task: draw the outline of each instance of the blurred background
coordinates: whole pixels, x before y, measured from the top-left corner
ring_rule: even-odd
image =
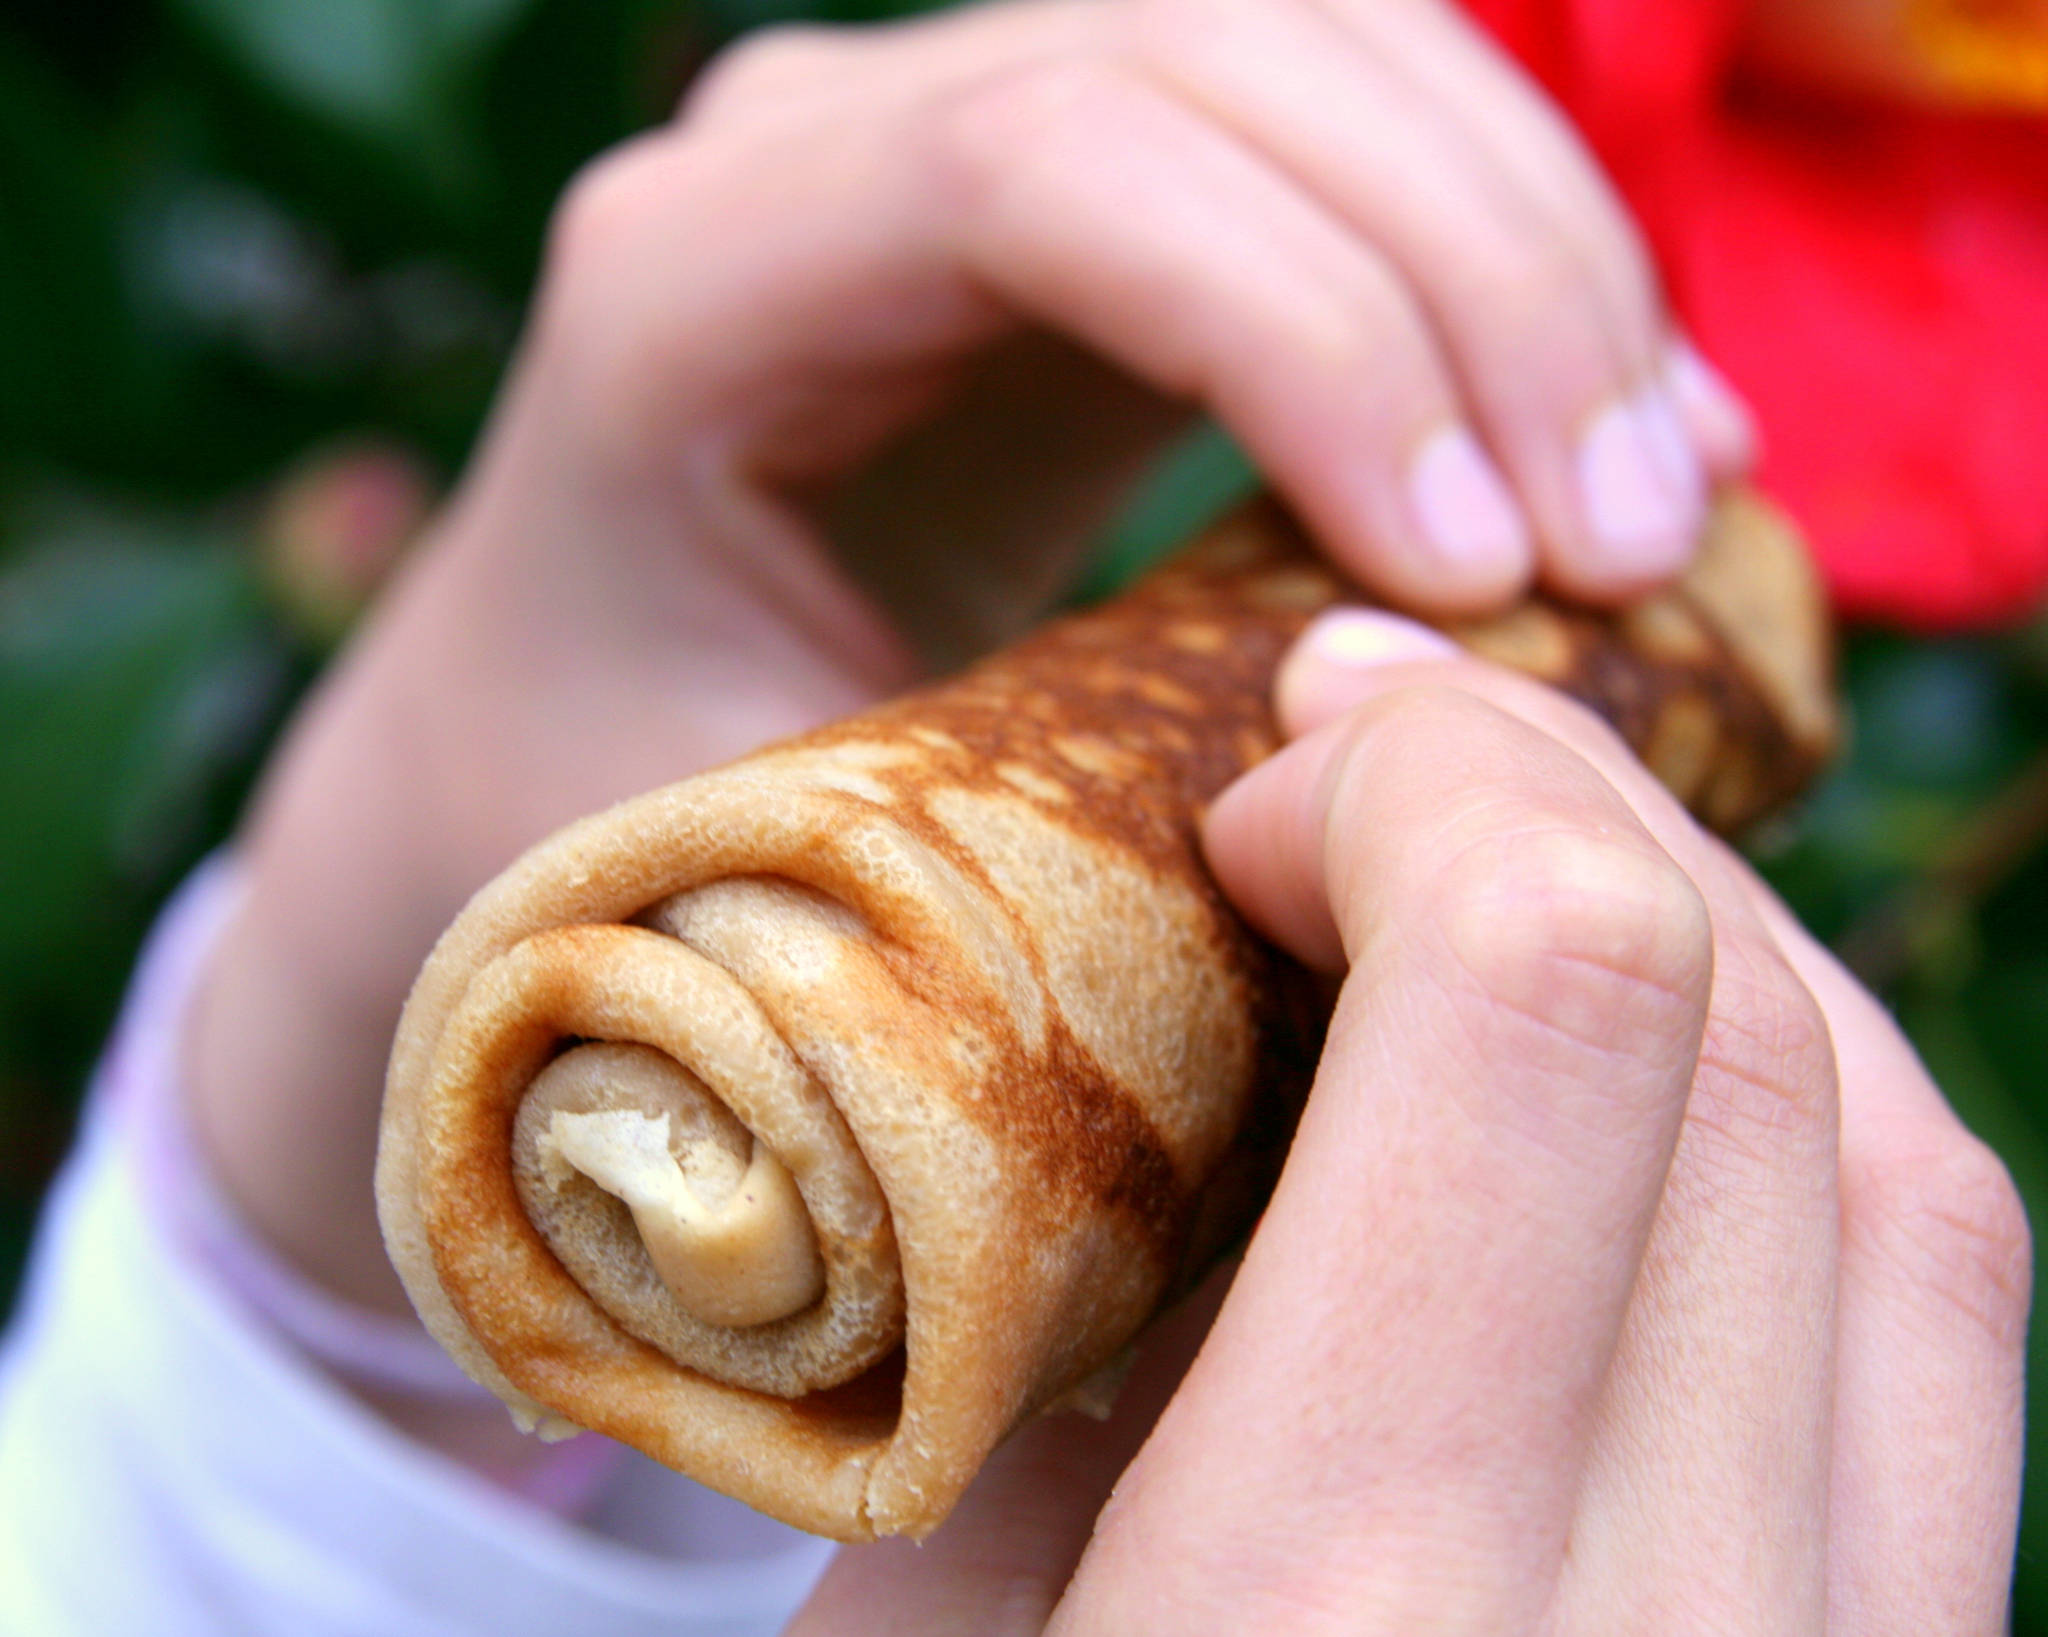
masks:
[[[462,463],[518,325],[552,199],[585,157],[667,113],[698,65],[739,30],[796,15],[850,20],[914,8],[857,0],[8,0],[0,10],[0,1304],[10,1300],[41,1190],[66,1146],[77,1099],[142,933],[165,892],[225,834],[274,733]],[[1758,840],[1759,861],[1799,910],[1894,1006],[1965,1118],[2003,1153],[2037,1217],[2048,1189],[2048,618],[1997,635],[1933,641],[1873,630],[1852,634],[1844,661],[1857,729],[1850,756],[1799,817]],[[1180,534],[1249,481],[1242,461],[1212,434],[1171,460],[1105,546],[1101,584]],[[2019,1630],[2048,1635],[2048,1508],[2033,1505],[2022,1535]]]

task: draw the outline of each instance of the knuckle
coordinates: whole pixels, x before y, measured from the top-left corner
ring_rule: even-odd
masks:
[[[617,260],[643,234],[660,178],[655,141],[644,138],[617,146],[587,163],[571,180],[557,204],[549,227],[546,255],[547,281],[551,286],[580,285],[587,270],[619,265]]]
[[[934,137],[927,147],[949,202],[957,208],[973,210],[1004,190],[1020,163],[1064,152],[1079,131],[1091,131],[1091,141],[1113,139],[1123,92],[1114,71],[1099,61],[1080,56],[1037,61],[988,76],[933,104]]]
[[[1261,315],[1261,322],[1216,335],[1204,385],[1225,401],[1238,383],[1255,383],[1275,395],[1313,389],[1351,415],[1357,458],[1366,464],[1396,467],[1404,452],[1454,412],[1458,394],[1436,351],[1423,312],[1398,275],[1375,255],[1361,253],[1302,258],[1288,301]],[[1369,395],[1354,390],[1360,380],[1374,383]],[[1284,379],[1274,364],[1285,359]]]
[[[1490,313],[1504,335],[1531,342],[1542,335],[1542,321],[1586,304],[1590,279],[1582,256],[1562,234],[1545,231],[1516,231],[1497,234],[1486,259],[1469,274],[1482,311]]]
[[[1390,265],[1375,255],[1360,255],[1333,269],[1329,281],[1332,303],[1324,328],[1331,365],[1346,377],[1371,379],[1375,384],[1374,396],[1386,419],[1424,427],[1435,423],[1456,396],[1429,338],[1428,323],[1420,303]]]
[[[1613,311],[1625,321],[1653,330],[1661,327],[1664,307],[1662,283],[1647,239],[1595,160],[1570,136],[1557,164],[1564,195],[1556,204],[1560,229],[1578,245],[1586,268]]]
[[[1663,324],[1664,298],[1655,264],[1643,239],[1626,217],[1612,212],[1609,229],[1600,248],[1593,252],[1595,266],[1603,272],[1610,305],[1623,319],[1649,335],[1660,331]]]
[[[635,271],[658,262],[666,252],[661,235],[686,214],[699,174],[687,149],[660,135],[631,141],[593,160],[569,185],[551,222],[530,344],[531,353],[556,383],[557,399],[602,407],[588,418],[588,427],[630,428],[655,425],[677,383],[690,379],[691,323],[685,304],[650,305],[626,294]]]
[[[1585,253],[1566,236],[1555,231],[1517,231],[1490,236],[1483,253],[1460,256],[1460,264],[1467,269],[1457,305],[1487,354],[1523,376],[1574,396],[1584,393],[1588,378],[1611,371],[1596,278]]]
[[[1258,0],[1134,0],[1121,11],[1122,26],[1131,51],[1142,60],[1171,71],[1180,64],[1200,60],[1221,36],[1242,37],[1244,26],[1259,27]]]
[[[1662,301],[1656,270],[1643,240],[1625,216],[1598,198],[1590,205],[1537,205],[1530,217],[1517,225],[1513,244],[1503,247],[1495,274],[1503,291],[1523,293],[1514,309],[1525,315],[1567,310],[1583,313],[1585,322],[1649,334],[1659,325]]]
[[[1439,870],[1430,906],[1449,948],[1485,999],[1540,1024],[1545,1032],[1608,1054],[1653,1055],[1696,1035],[1705,1010],[1713,957],[1712,929],[1704,900],[1689,876],[1647,841],[1591,828],[1582,821],[1539,810],[1518,815],[1458,849]]]
[[[1805,1149],[1832,1148],[1837,1134],[1837,1072],[1831,1030],[1817,1001],[1782,956],[1745,938],[1731,938],[1723,944],[1689,1120],[1696,1130],[1713,1132],[1745,1153],[1774,1150],[1790,1143]]]
[[[1456,687],[1436,685],[1386,695],[1355,713],[1332,769],[1324,872],[1348,952],[1374,970],[1406,970],[1419,982],[1412,992],[1466,1072],[1451,1079],[1481,1101],[1477,1117],[1562,1152],[1595,1148],[1639,1157],[1676,1135],[1711,990],[1716,939],[1706,900],[1695,882],[1632,818],[1618,794],[1577,757],[1541,733]],[[1347,822],[1353,812],[1370,818],[1427,815],[1426,822]],[[1405,952],[1391,962],[1364,954],[1378,944]]]
[[[1988,1146],[1952,1122],[1923,1140],[1897,1143],[1861,1162],[1845,1181],[1846,1231],[1911,1287],[1931,1299],[1936,1313],[1946,1319],[1960,1313],[2006,1351],[2023,1345],[2031,1292],[2032,1240],[2025,1208],[2004,1164]]]
[[[785,23],[752,31],[722,50],[699,74],[684,95],[679,116],[688,121],[707,121],[779,103],[793,93],[808,86],[836,64],[844,43],[844,30],[817,23]]]
[[[1189,24],[1196,6],[1204,0],[1130,0],[1118,13],[1122,40],[1130,51],[1142,60],[1172,62],[1189,36]]]

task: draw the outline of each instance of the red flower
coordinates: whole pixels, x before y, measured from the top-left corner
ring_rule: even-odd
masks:
[[[1734,0],[1468,0],[1473,10],[1559,98],[1602,157],[1656,247],[1674,303],[1702,347],[1748,395],[1766,433],[1761,481],[1807,526],[1843,611],[1927,629],[2017,619],[2038,606],[2048,588],[2048,113],[1945,111],[1932,103],[1978,90],[1963,77],[1985,56],[1961,13],[1987,0],[1896,0],[1926,41],[1931,28],[1955,49],[1845,70],[1832,93],[1797,88],[1780,52],[1767,76],[1757,41],[1741,34],[1753,7]],[[2023,101],[2032,83],[2009,74],[1983,92]],[[1779,0],[1779,13],[1827,13],[1827,0]]]

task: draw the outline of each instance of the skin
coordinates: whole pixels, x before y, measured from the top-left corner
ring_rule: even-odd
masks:
[[[1039,0],[886,31],[773,33],[716,65],[675,123],[598,161],[563,202],[533,325],[479,454],[447,514],[288,736],[240,840],[251,889],[207,979],[187,1046],[194,1121],[222,1184],[258,1232],[343,1297],[402,1312],[368,1193],[383,1058],[411,974],[469,892],[559,823],[868,702],[1028,619],[1142,461],[1198,407],[1222,419],[1362,583],[1428,612],[1480,610],[1538,580],[1596,601],[1628,597],[1683,565],[1704,486],[1748,461],[1747,420],[1674,332],[1633,229],[1558,116],[1455,15],[1432,0]],[[1193,1365],[1215,1291],[1172,1323],[1108,1433],[1048,1420],[1013,1441],[932,1546],[844,1553],[798,1630],[1438,1630],[1991,1631],[2002,1607],[2016,1493],[2026,1231],[2003,1171],[1961,1131],[1879,1010],[1585,718],[1509,678],[1434,657],[1414,675],[1312,637],[1282,679],[1295,746],[1223,798],[1210,825],[1213,862],[1246,912],[1346,982],[1336,1030],[1288,1177]],[[490,1473],[526,1458],[499,1417],[385,1403],[413,1434]]]
[[[1962,1130],[1889,1020],[1726,848],[1701,833],[1599,722],[1521,679],[1441,653],[1435,638],[1386,615],[1351,615],[1311,628],[1280,683],[1293,745],[1220,798],[1207,824],[1211,860],[1241,906],[1304,959],[1345,977],[1330,1043],[1285,1175],[1212,1324],[1216,1289],[1153,1336],[1131,1398],[1107,1428],[1044,1420],[999,1454],[948,1526],[923,1550],[892,1544],[843,1552],[791,1633],[1519,1632],[2002,1632],[2017,1501],[2028,1261],[2025,1223],[1999,1161]],[[1379,628],[1381,653],[1359,658],[1358,622]]]

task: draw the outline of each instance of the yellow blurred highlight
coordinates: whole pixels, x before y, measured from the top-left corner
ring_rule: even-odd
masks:
[[[1746,58],[1767,77],[1831,91],[1939,108],[2010,114],[2048,112],[2048,0],[1756,0],[1746,24]]]

